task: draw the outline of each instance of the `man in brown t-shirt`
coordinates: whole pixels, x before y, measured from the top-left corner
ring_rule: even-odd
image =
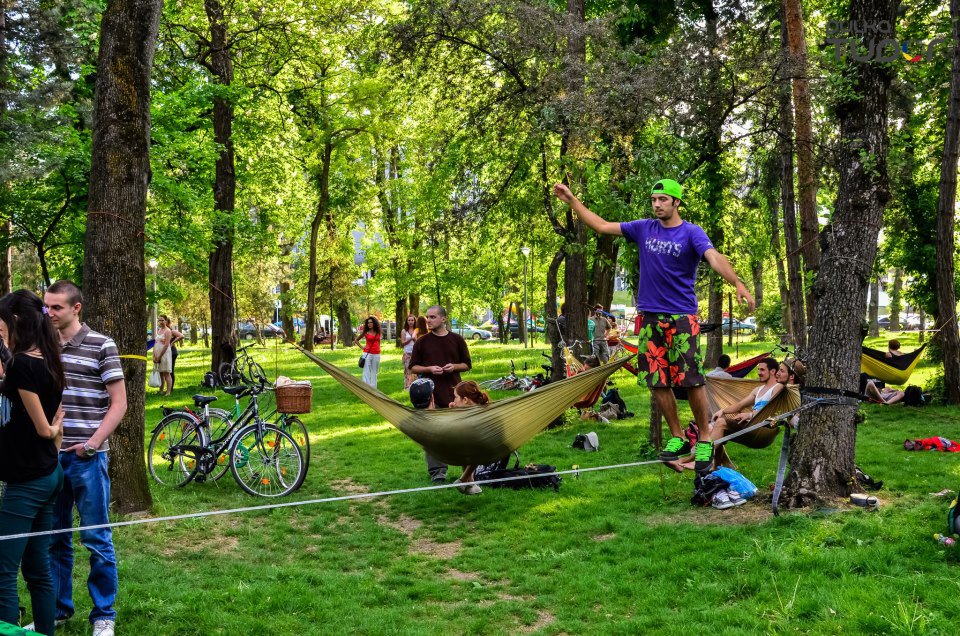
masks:
[[[434,397],[436,408],[447,408],[454,399],[454,387],[461,382],[460,372],[471,370],[472,363],[466,341],[459,335],[448,331],[446,324],[446,310],[437,304],[429,308],[425,316],[429,332],[415,342],[411,356],[409,368],[412,373],[429,378],[434,382]],[[425,453],[428,471],[432,480],[438,483],[446,480],[447,465]]]

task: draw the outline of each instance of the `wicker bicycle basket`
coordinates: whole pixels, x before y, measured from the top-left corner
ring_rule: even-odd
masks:
[[[276,407],[278,412],[288,414],[303,414],[311,412],[312,398],[312,385],[305,385],[293,384],[277,386],[275,390],[276,400]]]

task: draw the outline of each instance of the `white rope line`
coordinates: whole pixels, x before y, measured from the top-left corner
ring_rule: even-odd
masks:
[[[298,501],[237,508],[141,519],[44,531],[23,533],[8,535],[0,535],[0,542],[10,540],[102,529],[110,529],[120,527],[207,517],[326,503],[366,499],[378,497],[438,490],[460,487],[464,483],[451,483],[439,485],[365,493]],[[644,461],[594,467],[578,468],[560,471],[469,482],[477,485],[481,485],[556,476],[634,467],[664,463],[660,460]]]

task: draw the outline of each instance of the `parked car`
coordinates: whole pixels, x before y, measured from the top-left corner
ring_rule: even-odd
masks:
[[[884,329],[889,329],[890,324],[890,320],[888,315],[882,315],[878,317],[877,323],[879,328]]]
[[[519,323],[515,321],[511,321],[509,324],[510,334],[510,339],[519,339]],[[528,333],[544,333],[544,327],[535,324],[531,321],[529,319],[527,325]],[[499,325],[493,324],[490,331],[494,337],[499,337]]]
[[[242,340],[252,340],[258,338],[258,331],[257,326],[250,322],[241,322],[238,327],[238,338]],[[265,324],[260,329],[263,338],[283,338],[284,334],[282,329],[272,324]]]
[[[742,322],[734,318],[724,317],[722,323],[722,333],[729,334],[732,327],[735,333],[752,332],[756,331],[756,325],[745,322]]]
[[[493,337],[491,331],[483,329],[467,324],[460,324],[454,319],[451,323],[451,331],[457,333],[466,339],[479,340],[487,340]]]

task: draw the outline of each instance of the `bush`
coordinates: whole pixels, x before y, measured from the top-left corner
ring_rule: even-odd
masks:
[[[941,404],[945,403],[945,380],[944,373],[941,369],[924,387],[924,393],[929,394],[931,399],[931,403],[937,404]]]
[[[785,331],[782,318],[783,312],[783,306],[779,297],[771,299],[765,299],[762,305],[758,307],[755,314],[758,327],[765,329],[774,334],[779,334]]]

